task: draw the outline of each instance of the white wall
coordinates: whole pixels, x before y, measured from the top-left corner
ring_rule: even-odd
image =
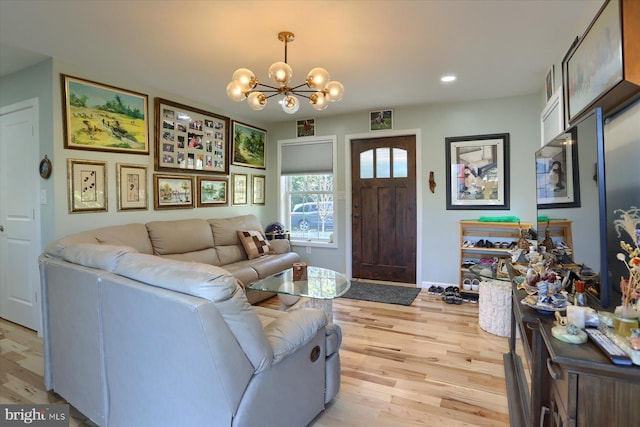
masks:
[[[421,271],[422,282],[458,283],[459,270],[459,219],[476,219],[480,216],[516,215],[524,222],[533,222],[535,218],[535,182],[534,154],[540,144],[539,122],[540,104],[538,94],[534,95],[465,103],[436,105],[394,109],[394,130],[411,129],[421,129],[421,157],[417,166],[421,168],[423,184],[422,203],[419,209],[423,224],[423,234],[417,238],[423,254],[418,266]],[[445,137],[486,134],[491,133],[510,133],[510,162],[511,166],[510,187],[510,210],[493,211],[471,210],[446,210],[445,157]],[[338,191],[350,192],[345,183],[348,170],[342,155],[345,151],[345,135],[364,133],[368,131],[368,110],[357,114],[316,118],[316,135],[336,134],[338,138],[338,172],[337,181]],[[345,252],[346,227],[347,223],[345,200],[336,202],[336,221],[339,227],[337,236],[339,247],[335,249],[313,248],[311,255],[301,254],[306,260],[315,264],[346,271],[347,259],[351,256]],[[269,158],[274,159],[276,155],[276,140],[290,139],[295,132],[295,122],[280,123],[270,128]],[[430,171],[434,171],[437,184],[434,195],[429,191],[427,182]],[[276,191],[275,182],[271,181],[270,191]],[[274,204],[272,214],[275,219],[277,212]],[[275,163],[270,164],[270,169],[275,169]],[[373,138],[377,133],[371,132]]]

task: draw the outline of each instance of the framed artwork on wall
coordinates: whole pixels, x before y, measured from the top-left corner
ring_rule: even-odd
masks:
[[[134,164],[116,163],[117,194],[117,211],[134,210],[148,210],[148,197],[147,190],[148,186],[147,179],[147,166]]]
[[[296,125],[296,135],[298,138],[302,137],[311,136],[315,136],[315,119],[311,118],[309,119],[297,120]]]
[[[580,191],[579,180],[578,151],[576,143],[576,128],[572,128],[571,132],[567,132],[538,150],[535,155],[536,163],[536,197],[538,209],[580,207]]]
[[[155,170],[164,171],[228,174],[229,168],[229,132],[230,118],[160,98],[155,98]]]
[[[574,43],[563,61],[563,73],[565,96],[565,116],[568,124],[573,124],[585,113],[591,110],[596,103],[609,91],[624,80],[623,69],[623,54],[620,0],[607,0],[606,4],[602,7],[583,36]]]
[[[266,151],[267,131],[256,127],[254,127],[234,120],[232,133],[233,137],[233,151],[232,164],[235,165],[262,169],[266,169]]]
[[[228,205],[228,186],[229,180],[225,178],[204,177],[200,176],[197,178],[198,196],[198,201],[197,206],[201,207],[224,206]]]
[[[262,175],[252,175],[252,205],[265,205],[265,192],[266,176]]]
[[[100,161],[73,159],[67,159],[67,166],[68,192],[68,203],[69,213],[83,213],[104,212],[108,212],[107,171],[107,161]]]
[[[172,175],[154,174],[154,208],[157,210],[169,209],[192,208],[195,206],[194,201],[194,177],[186,175]]]
[[[474,209],[495,210],[509,209],[509,133],[480,135],[445,138],[446,150],[445,154],[447,171],[446,184],[447,193],[446,197],[448,210]]]
[[[247,174],[233,173],[232,176],[232,205],[248,205],[248,178]]]
[[[370,131],[379,130],[383,130],[393,129],[393,110],[389,109],[385,110],[373,111],[369,113],[369,127]]]
[[[95,82],[61,74],[63,101],[64,148],[130,153],[128,154],[149,154],[148,95],[126,90]]]

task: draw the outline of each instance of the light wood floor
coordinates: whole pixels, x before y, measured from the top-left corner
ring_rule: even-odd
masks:
[[[339,395],[313,423],[313,427],[353,426],[383,427],[406,426],[505,426],[509,424],[502,356],[508,349],[507,339],[488,334],[479,328],[477,320],[478,305],[473,304],[447,305],[438,297],[428,295],[424,288],[410,307],[353,300],[341,298],[334,301],[334,320],[342,326],[343,342],[340,350],[342,365],[342,383]],[[0,403],[64,403],[56,393],[44,392],[43,377],[42,340],[32,331],[0,319]],[[72,408],[71,427],[93,426],[83,416]],[[280,303],[272,298],[261,305],[276,308]]]

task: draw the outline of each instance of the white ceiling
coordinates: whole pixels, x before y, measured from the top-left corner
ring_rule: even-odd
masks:
[[[226,97],[225,89],[235,68],[247,67],[266,83],[269,64],[284,59],[283,43],[277,40],[278,32],[284,30],[295,32],[296,40],[288,47],[288,62],[294,70],[294,83],[302,82],[309,70],[320,65],[345,85],[345,99],[318,113],[305,102],[297,117],[315,117],[413,105],[484,99],[536,93],[541,91],[547,71],[568,49],[574,38],[583,32],[604,0],[487,0],[369,1],[255,1],[69,0],[0,0],[0,77],[50,57],[141,83],[202,103],[232,116],[242,116],[266,123],[291,120],[272,100],[262,112],[252,112],[245,103],[235,103]],[[443,85],[438,79],[445,73],[455,73],[459,80],[453,84]]]

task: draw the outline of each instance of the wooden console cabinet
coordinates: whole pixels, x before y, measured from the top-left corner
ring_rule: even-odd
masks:
[[[512,298],[512,331],[510,341],[510,352],[504,355],[505,373],[511,426],[526,426],[593,427],[597,426],[636,427],[640,424],[640,366],[622,367],[614,365],[592,342],[576,345],[564,343],[552,337],[553,316],[542,315],[519,302],[527,295],[513,287]],[[521,338],[516,338],[516,328],[520,331]],[[592,307],[599,309],[591,302]]]

